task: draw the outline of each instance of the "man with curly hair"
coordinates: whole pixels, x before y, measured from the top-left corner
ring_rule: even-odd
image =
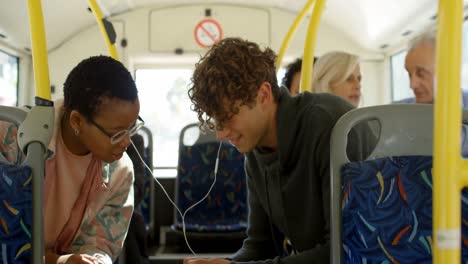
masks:
[[[329,262],[330,194],[329,143],[332,129],[337,120],[346,112],[353,109],[352,105],[333,95],[304,93],[292,97],[285,87],[278,87],[275,70],[276,55],[270,48],[260,49],[257,44],[237,38],[227,38],[214,45],[196,65],[189,94],[201,125],[206,124],[210,127],[216,129],[218,140],[228,140],[241,152],[246,154],[246,165],[248,192],[249,213],[247,235],[242,247],[230,260],[218,259],[186,259],[185,264],[206,263],[325,263]],[[352,161],[362,158],[362,148],[355,139],[356,135],[352,131],[349,155]]]

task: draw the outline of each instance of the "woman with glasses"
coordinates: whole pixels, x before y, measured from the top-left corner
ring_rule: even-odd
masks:
[[[55,102],[55,116],[54,133],[49,145],[50,154],[46,162],[44,203],[46,263],[100,263],[111,264],[118,256],[123,245],[134,206],[133,187],[134,172],[132,163],[125,152],[130,143],[130,136],[135,134],[143,124],[142,120],[139,116],[139,103],[136,86],[130,74],[120,62],[105,56],[97,56],[83,60],[69,73],[64,85],[64,99]],[[16,129],[2,129],[0,131],[0,152],[10,161],[21,160],[22,155],[16,146]]]

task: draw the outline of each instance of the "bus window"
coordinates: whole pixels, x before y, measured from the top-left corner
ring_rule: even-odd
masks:
[[[408,51],[404,50],[395,54],[391,56],[391,73],[392,95],[392,102],[398,101],[406,98],[415,97],[410,87],[409,76],[405,69],[405,58]]]
[[[192,69],[187,69],[175,68],[167,69],[136,69],[136,82],[138,89],[140,104],[140,115],[145,119],[146,125],[152,132],[154,140],[153,149],[153,158],[155,170],[155,176],[160,177],[175,177],[177,172],[179,137],[181,131],[183,127],[198,120],[195,112],[191,111],[191,102],[188,96],[188,88],[193,71]]]
[[[282,85],[282,81],[286,73],[286,69],[283,67],[282,67],[278,70],[277,75],[277,79],[279,87],[280,86]]]
[[[462,77],[461,84],[462,88],[466,91],[468,91],[468,24],[465,20],[463,27],[463,35],[462,42],[463,40],[462,49],[462,69],[461,79]]]
[[[19,61],[18,57],[13,56],[0,50],[0,105],[9,106],[17,106],[18,92],[18,69]]]

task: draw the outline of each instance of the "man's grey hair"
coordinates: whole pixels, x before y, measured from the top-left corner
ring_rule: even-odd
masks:
[[[436,38],[437,34],[436,30],[429,30],[412,39],[409,43],[408,48],[408,52],[410,52],[416,48],[417,47],[424,43],[431,44],[435,49],[436,43]]]

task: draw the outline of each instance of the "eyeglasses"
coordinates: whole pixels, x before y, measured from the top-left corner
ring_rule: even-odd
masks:
[[[136,134],[140,128],[141,129],[144,125],[145,123],[143,119],[139,116],[137,117],[140,122],[135,123],[135,125],[128,129],[122,130],[114,134],[112,134],[108,132],[103,128],[95,122],[92,120],[89,121],[95,126],[102,132],[110,138],[110,143],[114,145],[120,142],[126,138],[127,136],[130,137]]]

